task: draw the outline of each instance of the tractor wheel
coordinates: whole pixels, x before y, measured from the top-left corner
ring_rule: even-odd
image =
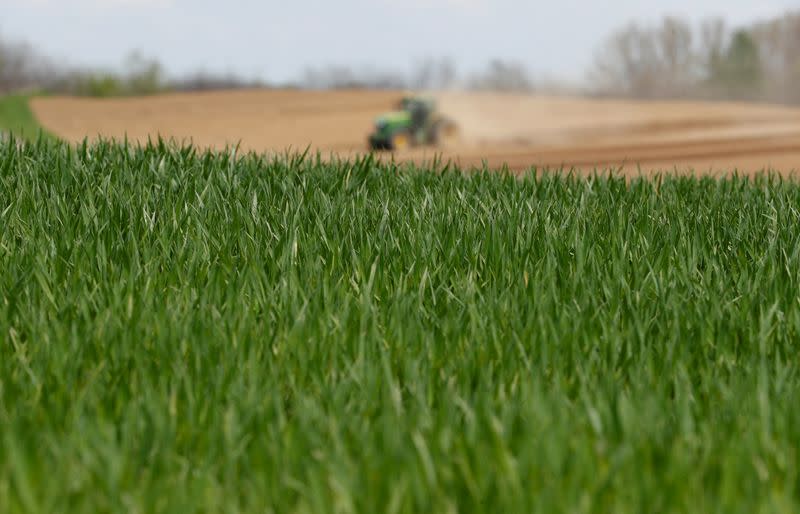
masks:
[[[391,141],[391,150],[400,151],[407,149],[410,145],[410,141],[409,134],[405,132],[397,132],[392,136]]]

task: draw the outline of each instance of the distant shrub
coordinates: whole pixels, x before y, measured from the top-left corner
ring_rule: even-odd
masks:
[[[110,97],[122,95],[123,88],[119,78],[110,74],[101,74],[97,75],[92,75],[80,80],[75,93],[82,95],[96,97]]]

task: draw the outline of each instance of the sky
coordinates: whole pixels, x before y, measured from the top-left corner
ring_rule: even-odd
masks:
[[[134,48],[151,57],[158,58],[172,76],[202,70],[276,82],[287,82],[301,77],[305,69],[335,65],[405,71],[426,57],[450,57],[463,73],[479,70],[495,57],[523,63],[535,75],[576,82],[584,77],[597,48],[612,31],[632,21],[652,24],[665,15],[679,15],[695,21],[712,16],[722,17],[735,26],[771,17],[800,6],[796,0],[348,0],[0,0],[0,38],[26,41],[64,64],[118,69]]]

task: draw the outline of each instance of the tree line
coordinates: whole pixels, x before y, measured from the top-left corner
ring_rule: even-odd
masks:
[[[192,91],[265,87],[276,86],[260,80],[247,80],[233,74],[224,75],[200,71],[177,78],[168,78],[162,65],[155,59],[133,52],[123,62],[122,71],[66,68],[41,55],[29,45],[10,42],[0,39],[0,94],[23,90],[34,90],[48,93],[98,97],[153,94],[168,91]],[[536,89],[534,82],[521,64],[497,59],[489,62],[485,70],[465,78],[459,75],[452,60],[447,58],[429,58],[417,61],[409,73],[396,72],[372,68],[355,68],[351,66],[333,66],[307,69],[301,77],[280,87],[315,89],[342,89],[347,88],[436,90],[466,87],[473,90],[532,91]]]
[[[574,86],[534,79],[521,63],[501,59],[491,60],[483,70],[466,75],[459,73],[453,61],[445,58],[419,60],[408,72],[395,72],[371,68],[356,69],[351,66],[335,66],[308,70],[294,82],[283,86],[318,89],[348,88],[407,89],[458,89],[519,92],[562,92],[645,99],[688,98],[741,100],[800,103],[800,12],[793,12],[774,19],[744,27],[730,27],[721,19],[708,19],[696,24],[677,17],[667,17],[653,25],[631,23],[614,32],[598,49],[585,84]],[[271,86],[259,80],[247,80],[237,76],[200,72],[177,78],[169,78],[157,60],[133,52],[125,61],[121,72],[67,68],[56,64],[29,45],[0,39],[0,94],[26,89],[55,93],[94,96],[140,95],[168,91],[204,90]]]
[[[20,91],[34,91],[47,93],[99,97],[155,94],[160,92],[186,90],[206,90],[249,87],[265,87],[264,83],[253,80],[249,81],[233,75],[214,74],[201,71],[178,78],[168,78],[163,67],[156,59],[145,56],[138,52],[132,52],[123,60],[122,71],[78,68],[60,65],[38,52],[29,44],[8,41],[0,37],[0,95]]]
[[[668,98],[681,98],[753,100],[800,104],[800,11],[747,27],[731,28],[721,19],[708,19],[694,26],[682,18],[666,17],[658,24],[647,26],[630,24],[615,32],[598,51],[590,74],[591,90],[596,94],[649,99]]]

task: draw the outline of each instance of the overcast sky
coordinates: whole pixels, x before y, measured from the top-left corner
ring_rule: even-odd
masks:
[[[611,31],[630,21],[653,22],[665,14],[680,15],[696,20],[710,16],[721,16],[734,25],[775,16],[800,4],[796,0],[347,0],[0,0],[0,35],[8,39],[23,39],[36,45],[43,52],[71,64],[110,67],[119,66],[130,49],[137,49],[160,60],[173,75],[201,69],[218,72],[233,72],[251,78],[286,81],[300,77],[306,68],[337,64],[404,71],[424,56],[450,56],[463,72],[478,69],[494,56],[522,62],[534,73],[576,81],[584,77],[595,49]]]

